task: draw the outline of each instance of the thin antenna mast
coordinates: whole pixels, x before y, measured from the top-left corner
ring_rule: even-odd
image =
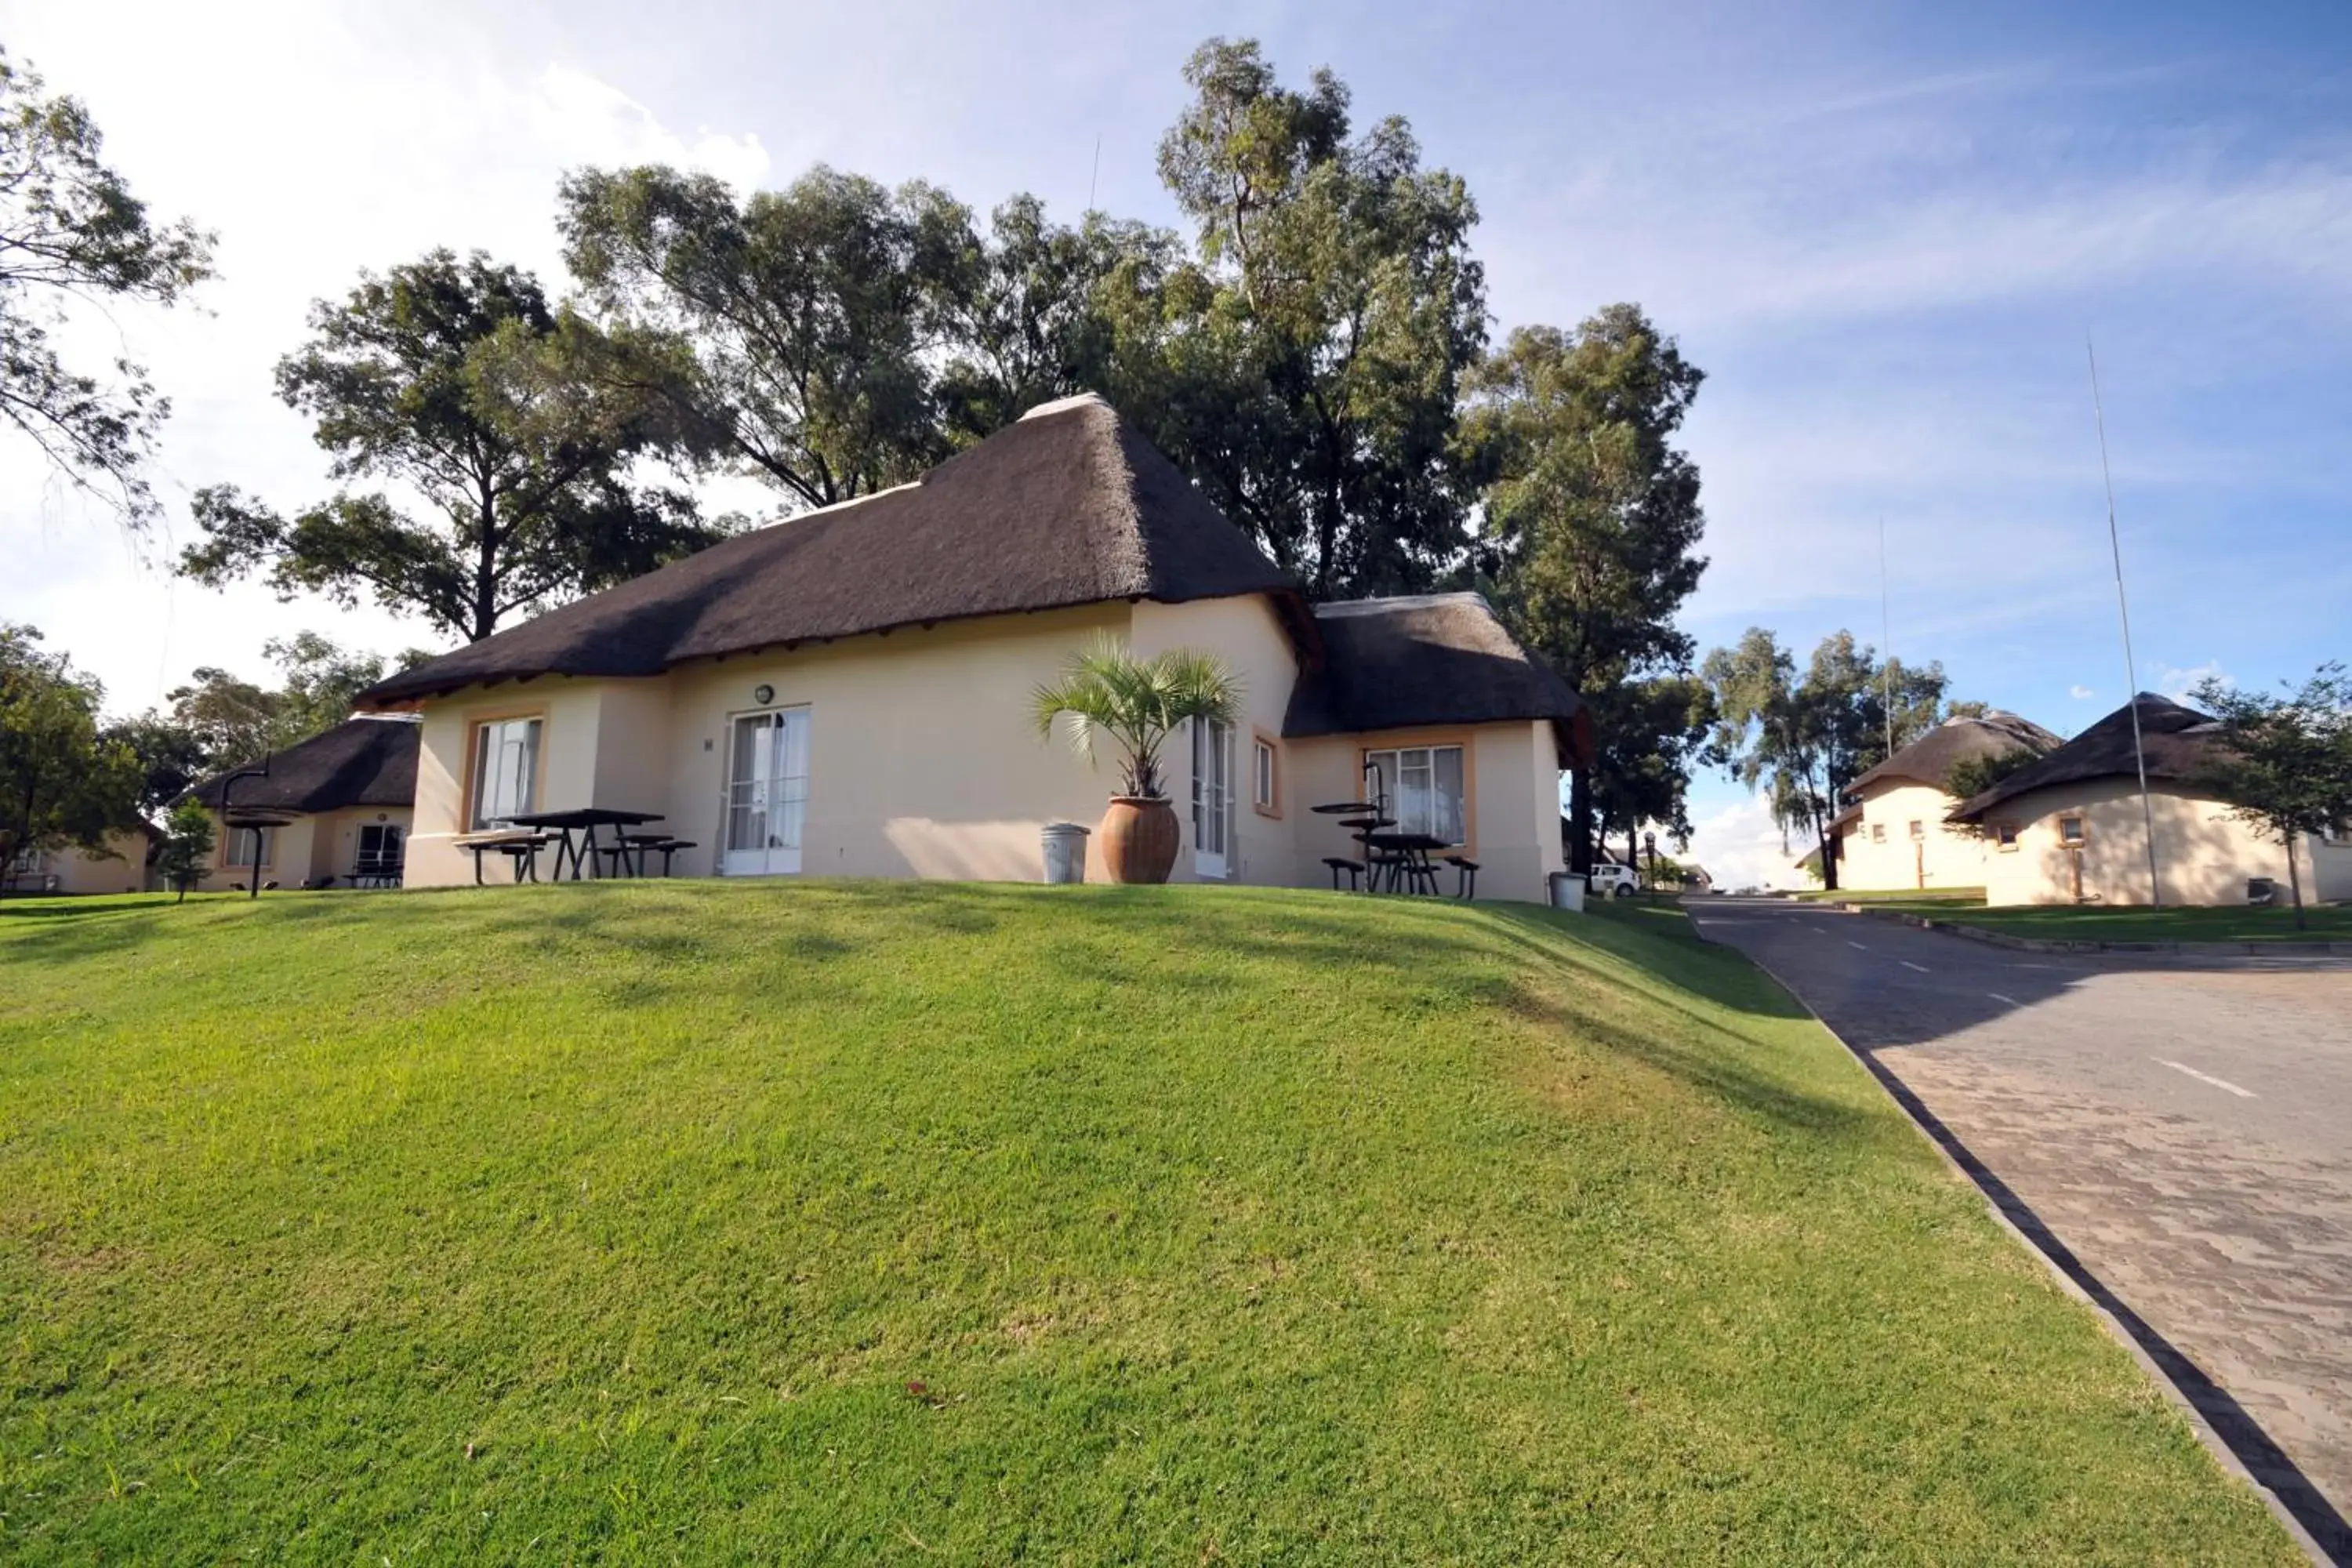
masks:
[[[1098,178],[1101,139],[1099,132],[1095,145],[1092,171],[1090,172],[1089,195],[1087,211],[1089,215],[1096,210],[1096,194]]]
[[[1883,706],[1885,710],[1887,754],[1891,758],[1895,752],[1892,679],[1893,653],[1891,643],[1891,616],[1889,605],[1885,521],[1883,511],[1878,518],[1879,548],[1882,584]]]
[[[2123,644],[2126,660],[2126,693],[2143,816],[2152,907],[2162,905],[2154,831],[2152,806],[2146,768],[2143,740],[2137,704],[2137,671],[2132,646],[2109,460],[2104,427],[2104,412],[2096,371],[2095,349],[2087,333],[2085,342],[2098,433]]]

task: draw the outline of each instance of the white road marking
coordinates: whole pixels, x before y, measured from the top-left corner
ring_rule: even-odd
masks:
[[[1987,994],[1997,1001],[2012,1007],[2023,1005],[2013,998],[1999,993],[1989,993]]]
[[[1898,961],[1903,966],[1919,973],[1925,973],[1930,972],[1927,967],[1908,961]]]
[[[1858,951],[1868,951],[1864,943],[1848,939],[1847,945]]]
[[[2205,1083],[2242,1098],[2258,1098],[2253,1092],[2223,1079],[2205,1073],[2179,1062],[2164,1058],[2150,1058]]]

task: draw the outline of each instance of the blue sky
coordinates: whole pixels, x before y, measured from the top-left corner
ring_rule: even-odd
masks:
[[[558,275],[550,214],[555,174],[575,163],[665,157],[773,183],[820,159],[889,180],[928,176],[979,207],[1029,188],[1070,216],[1083,205],[1099,137],[1101,206],[1171,222],[1151,149],[1182,100],[1180,61],[1208,33],[1255,36],[1292,78],[1327,63],[1351,83],[1361,116],[1400,112],[1478,197],[1496,325],[1572,321],[1608,300],[1639,300],[1711,375],[1687,436],[1706,476],[1712,569],[1686,619],[1705,646],[1761,623],[1802,649],[1841,626],[1876,640],[1879,516],[1887,526],[1895,647],[1947,664],[1956,688],[2071,731],[2116,705],[2124,689],[2083,344],[2097,339],[2144,687],[2179,689],[2199,670],[2263,683],[2352,652],[2352,13],[2340,6],[1989,5],[928,6],[877,1],[853,8],[697,5],[446,7],[0,6],[0,40],[89,101],[142,194],[220,228],[224,274],[200,315],[120,315],[84,330],[145,358],[178,405],[159,485],[184,535],[187,491],[226,479],[289,504],[324,492],[323,464],[299,420],[268,396],[268,364],[299,338],[306,302],[434,244],[480,245]],[[36,621],[136,709],[201,662],[259,671],[260,641],[306,625],[384,648],[423,638],[384,616],[175,585],[39,470],[0,450],[0,616]],[[1700,854],[1752,880],[1777,847],[1738,787],[1709,778],[1699,788]]]

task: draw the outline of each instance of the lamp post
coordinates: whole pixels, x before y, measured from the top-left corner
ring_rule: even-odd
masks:
[[[260,766],[236,771],[223,780],[221,794],[221,816],[225,826],[229,825],[233,785],[245,778],[268,778],[269,755],[266,752]],[[266,829],[258,825],[248,829],[252,835],[252,861],[247,880],[249,899],[257,899],[260,879],[262,845]]]

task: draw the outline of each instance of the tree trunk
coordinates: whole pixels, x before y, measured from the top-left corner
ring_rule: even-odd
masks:
[[[1593,866],[1591,826],[1591,784],[1585,768],[1577,768],[1570,773],[1570,828],[1568,849],[1570,872],[1580,877],[1589,877]]]
[[[2306,916],[2300,889],[2299,873],[2296,862],[2297,834],[2290,833],[2285,837],[2290,886],[2296,929],[2300,931],[2307,929]]]

